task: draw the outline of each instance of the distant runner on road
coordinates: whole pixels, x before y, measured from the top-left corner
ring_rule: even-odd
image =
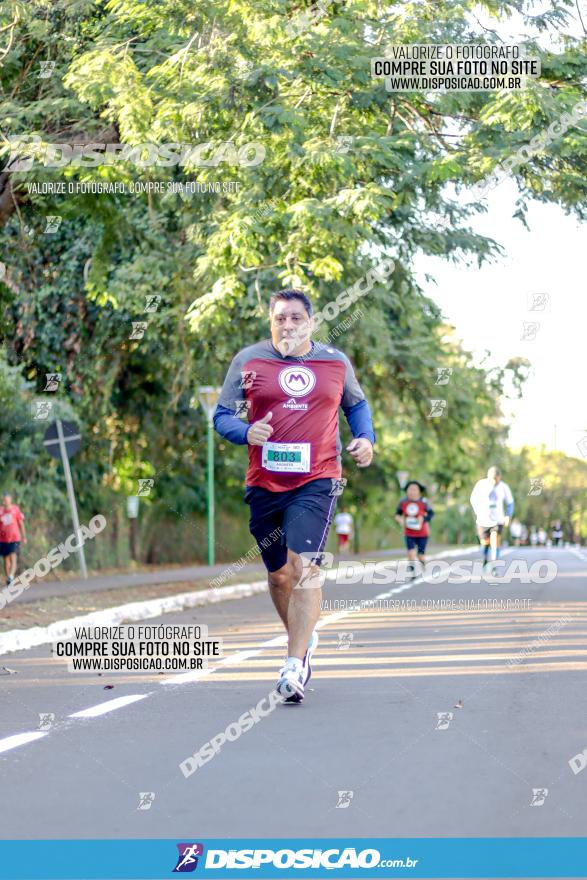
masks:
[[[4,563],[7,585],[11,584],[16,574],[17,564],[17,556],[20,548],[21,536],[23,543],[27,542],[24,520],[24,516],[18,505],[12,503],[12,495],[8,492],[4,492],[2,496],[2,505],[0,509],[0,554],[4,559]]]
[[[513,519],[510,524],[510,535],[513,541],[515,546],[520,546],[521,541],[523,533],[523,525],[518,519]]]
[[[408,558],[410,563],[409,572],[412,577],[416,576],[414,563],[416,559],[416,550],[420,564],[425,565],[425,554],[429,533],[429,523],[434,515],[434,511],[428,501],[424,496],[427,488],[415,480],[410,480],[405,487],[406,496],[399,501],[396,510],[395,519],[403,528]]]
[[[514,510],[514,498],[508,485],[503,481],[500,469],[493,465],[487,472],[487,477],[477,482],[470,497],[470,502],[475,513],[479,540],[483,548],[484,563],[492,562],[499,558],[501,537],[504,526],[508,526]]]
[[[348,357],[334,347],[312,342],[313,310],[310,300],[301,290],[287,289],[272,295],[270,302],[270,339],[250,345],[235,356],[228,371],[214,416],[215,431],[233,443],[248,444],[249,464],[246,479],[245,501],[250,507],[250,531],[255,538],[268,573],[269,593],[288,634],[288,658],[278,677],[277,690],[286,701],[300,702],[311,673],[310,659],[319,639],[314,628],[321,610],[320,560],[342,485],[338,408],[342,408],[354,438],[346,448],[359,468],[370,466],[375,439],[369,407]],[[249,418],[247,423],[236,414],[242,413]]]
[[[553,524],[552,529],[552,539],[555,546],[559,546],[563,539],[564,532],[560,520],[556,520]]]
[[[347,549],[350,538],[353,534],[353,516],[348,512],[342,511],[336,514],[334,521],[338,544],[338,549],[339,553]]]

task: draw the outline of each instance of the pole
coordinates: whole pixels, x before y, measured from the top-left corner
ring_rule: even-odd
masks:
[[[214,527],[215,504],[214,503],[214,446],[213,423],[211,415],[208,418],[207,466],[208,468],[208,489],[207,493],[208,509],[208,564],[213,566],[215,561],[214,546],[215,542]]]
[[[137,518],[131,518],[129,522],[129,540],[131,561],[136,561],[138,556],[137,549]]]
[[[67,491],[71,510],[73,526],[78,544],[81,539],[80,529],[77,509],[69,462],[66,450],[61,420],[57,418],[56,423],[61,458],[64,470]],[[84,579],[88,579],[83,543],[81,543],[78,550],[81,574]]]

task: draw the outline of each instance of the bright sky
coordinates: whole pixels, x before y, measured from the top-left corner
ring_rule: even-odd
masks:
[[[499,241],[508,256],[480,269],[459,268],[437,257],[420,257],[416,263],[418,278],[424,290],[441,308],[468,350],[473,352],[479,361],[487,349],[492,355],[487,365],[504,365],[513,356],[526,356],[533,364],[521,401],[504,401],[503,408],[512,426],[509,441],[511,446],[542,444],[580,458],[576,443],[587,433],[587,400],[585,363],[587,348],[587,275],[586,271],[587,227],[555,206],[530,202],[527,216],[530,232],[513,217],[518,190],[513,182],[506,181],[487,195],[488,212],[475,218],[471,224],[474,230]],[[530,310],[534,294],[548,294],[549,301],[544,311]],[[525,322],[536,322],[540,325],[533,340],[523,340]],[[437,286],[424,281],[425,272],[434,275]]]

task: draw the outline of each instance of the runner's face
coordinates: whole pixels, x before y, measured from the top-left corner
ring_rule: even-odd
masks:
[[[420,491],[418,486],[412,484],[407,488],[406,493],[409,500],[415,501],[420,499]]]
[[[12,503],[12,499],[10,495],[4,495],[2,500],[3,504],[5,507],[9,507]]]
[[[313,327],[313,321],[308,315],[302,302],[296,299],[290,300],[278,300],[270,317],[271,334],[273,345],[284,355],[295,355],[309,351],[311,334]]]

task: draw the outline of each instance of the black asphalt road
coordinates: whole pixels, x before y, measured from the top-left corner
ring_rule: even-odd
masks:
[[[186,779],[178,765],[271,692],[285,651],[282,644],[265,645],[283,633],[267,594],[223,603],[147,622],[207,624],[210,634],[223,637],[226,661],[208,674],[192,680],[154,675],[73,675],[51,655],[50,646],[0,657],[0,662],[18,673],[0,677],[1,834],[3,838],[208,838],[212,837],[475,836],[584,836],[587,832],[587,769],[574,773],[568,762],[587,747],[587,552],[568,549],[507,551],[507,561],[550,559],[558,569],[551,583],[471,584],[444,583],[325,585],[327,600],[361,600],[387,593],[390,600],[415,600],[416,607],[375,607],[360,611],[325,610],[310,689],[302,706],[279,706]],[[69,717],[78,711],[132,695],[144,697],[96,717]],[[459,607],[459,600],[501,600],[496,608]],[[40,712],[56,716],[48,732],[39,731]],[[28,743],[12,738],[35,731],[44,735]],[[149,793],[150,809],[139,809],[140,793]],[[430,600],[454,600],[442,609],[429,607]]]

